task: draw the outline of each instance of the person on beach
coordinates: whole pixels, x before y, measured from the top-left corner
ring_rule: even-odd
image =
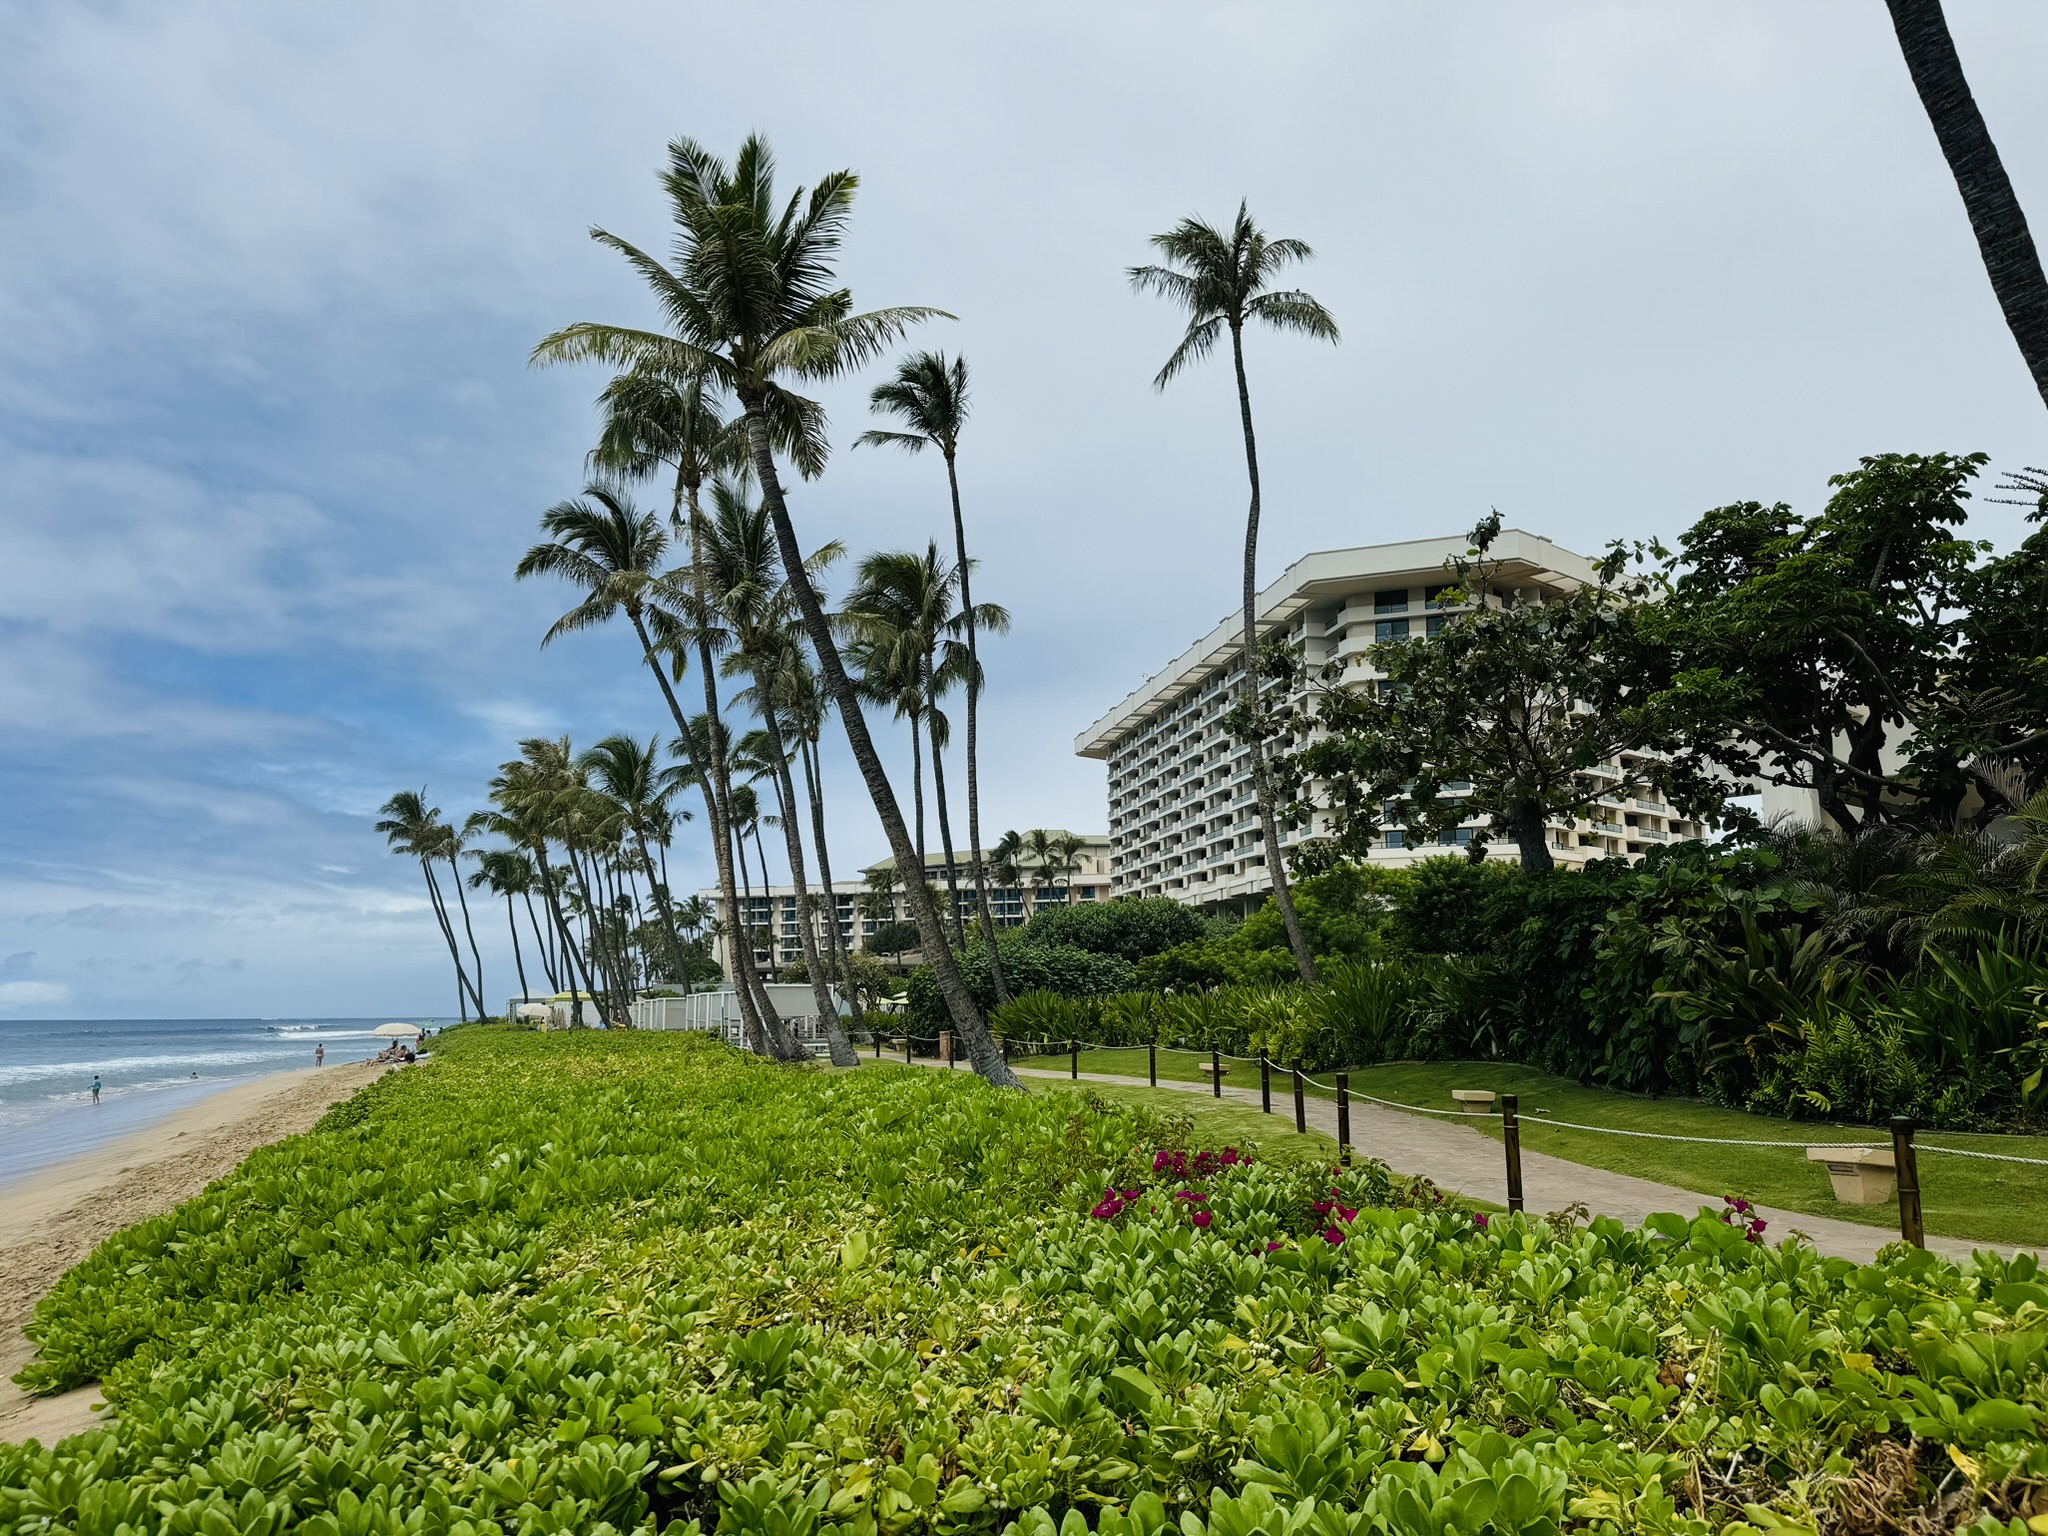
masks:
[[[318,1043],[316,1046],[315,1056],[316,1068],[324,1065],[324,1043]]]
[[[100,1101],[102,1083],[99,1075],[95,1074],[91,1086],[91,1093],[92,1101],[96,1106]]]

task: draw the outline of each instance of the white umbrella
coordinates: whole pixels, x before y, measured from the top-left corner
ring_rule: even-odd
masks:
[[[539,1003],[524,1003],[517,1008],[517,1016],[531,1020],[549,1019],[552,1015],[552,1010],[548,1005]]]
[[[384,1024],[371,1031],[372,1036],[390,1038],[416,1038],[421,1032],[417,1025],[394,1022]]]

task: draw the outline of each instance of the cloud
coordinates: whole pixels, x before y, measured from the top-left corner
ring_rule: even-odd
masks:
[[[0,1007],[18,1007],[59,1004],[69,1000],[70,992],[67,987],[53,983],[29,981],[0,982]]]

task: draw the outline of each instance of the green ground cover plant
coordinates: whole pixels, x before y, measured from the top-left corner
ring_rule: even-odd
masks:
[[[0,1530],[379,1533],[708,1532],[789,1536],[1011,1533],[1015,1536],[1366,1536],[1370,1533],[1748,1532],[1912,1528],[2028,1532],[2048,1507],[2048,1285],[2031,1259],[1953,1265],[1919,1252],[1860,1267],[1702,1215],[1576,1226],[1407,1203],[1381,1168],[1336,1171],[1193,1142],[1191,1125],[1072,1093],[1003,1093],[962,1072],[787,1069],[688,1036],[454,1031],[431,1067],[396,1075],[178,1209],[109,1240],[37,1310],[29,1385],[45,1391],[99,1379],[119,1418],[57,1447],[0,1447]]]
[[[1350,1068],[1353,1091],[1433,1110],[1450,1109],[1453,1088],[1481,1088],[1518,1095],[1526,1148],[1711,1196],[1733,1193],[1787,1209],[1897,1229],[1897,1203],[1861,1207],[1834,1201],[1825,1168],[1808,1161],[1802,1148],[1749,1148],[1666,1142],[1549,1128],[1545,1117],[1628,1130],[1757,1141],[1885,1140],[1888,1131],[1837,1124],[1819,1125],[1760,1115],[1689,1099],[1635,1095],[1590,1086],[1507,1062],[1414,1062]],[[2048,1205],[2038,1193],[2048,1182],[2041,1168],[1930,1154],[1920,1161],[1924,1222],[1929,1232],[2002,1244],[2048,1245]],[[2048,1160],[2048,1137],[1922,1132],[1916,1139],[1923,1149],[1948,1146]],[[1149,1067],[1144,1049],[1083,1050],[1079,1066],[1085,1072],[1144,1077]],[[1157,1066],[1161,1081],[1207,1081],[1206,1054],[1160,1051]],[[1260,1070],[1255,1062],[1226,1063],[1225,1085],[1257,1089]],[[1287,1115],[1291,1081],[1277,1065],[1274,1070],[1275,1115]],[[1498,1117],[1473,1116],[1472,1127],[1499,1139]],[[1063,1057],[1021,1061],[1022,1065],[1058,1071]],[[1252,1112],[1271,1135],[1272,1120]],[[1310,1084],[1312,1096],[1335,1096]]]

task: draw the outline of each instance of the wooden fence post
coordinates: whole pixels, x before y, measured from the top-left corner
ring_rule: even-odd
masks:
[[[1212,1093],[1215,1098],[1221,1099],[1221,1083],[1222,1071],[1220,1059],[1220,1049],[1212,1046],[1211,1058],[1212,1078]]]
[[[908,1035],[907,1025],[904,1037],[904,1064],[912,1064],[912,1038]]]
[[[1157,1045],[1156,1040],[1148,1044],[1148,1071],[1150,1086],[1154,1088],[1158,1087],[1157,1058]]]
[[[1267,1052],[1262,1050],[1260,1054],[1261,1080],[1262,1112],[1271,1115],[1271,1086],[1270,1059]]]
[[[1350,1114],[1348,1073],[1339,1071],[1336,1075],[1338,1135],[1340,1162],[1349,1167],[1351,1160]]]
[[[1304,1080],[1302,1072],[1298,1065],[1293,1070],[1293,1085],[1296,1131],[1305,1134],[1306,1129],[1305,1112]]]
[[[1501,1097],[1506,1167],[1507,1195],[1507,1207],[1510,1212],[1524,1211],[1524,1200],[1519,1138],[1518,1094],[1506,1094]]]
[[[1890,1121],[1896,1171],[1900,1226],[1903,1239],[1916,1248],[1924,1248],[1924,1236],[1916,1154],[1913,1140],[1915,1125],[1912,1116],[1895,1116]]]
[[[1078,1081],[1078,1074],[1079,1041],[1070,1038],[1070,1079]]]

